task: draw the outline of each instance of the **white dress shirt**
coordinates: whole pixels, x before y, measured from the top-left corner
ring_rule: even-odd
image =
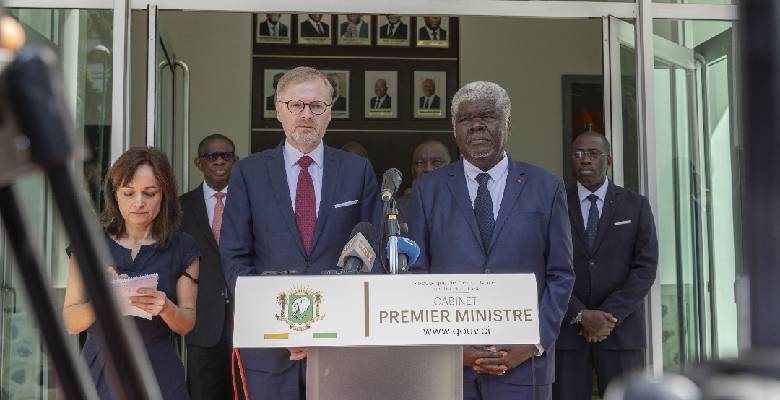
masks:
[[[604,183],[594,192],[592,192],[586,188],[579,182],[577,182],[577,188],[578,194],[584,226],[585,229],[587,229],[588,218],[591,206],[591,202],[586,198],[592,193],[598,196],[597,203],[599,219],[601,217],[605,198],[607,193],[609,181],[606,177]]]
[[[312,152],[305,154],[301,152],[285,141],[283,152],[284,164],[286,172],[288,185],[293,213],[295,210],[295,200],[297,188],[298,178],[301,168],[298,164],[298,161],[302,156],[307,155],[313,159],[313,163],[308,167],[308,171],[312,178],[315,193],[316,207],[316,212],[318,217],[320,207],[324,160],[324,146],[321,140],[319,144]]]
[[[211,227],[213,226],[214,212],[217,201],[215,196],[216,190],[212,188],[204,181],[202,186],[207,213],[209,225]],[[227,199],[227,192],[228,188],[227,186],[220,192],[225,193],[225,197],[223,197],[223,203],[227,204],[226,203]]]
[[[483,171],[463,158],[464,172],[466,179],[469,195],[473,208],[479,184],[476,179],[477,175],[481,173],[486,172],[490,175],[490,179],[487,184],[487,187],[493,203],[493,216],[495,220],[497,218],[503,196],[508,174],[508,158],[504,152],[500,161],[488,171]]]

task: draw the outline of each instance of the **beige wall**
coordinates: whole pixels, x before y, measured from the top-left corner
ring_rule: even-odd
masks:
[[[479,79],[495,81],[507,89],[513,101],[513,135],[507,148],[511,156],[543,167],[558,175],[563,174],[561,75],[602,75],[600,19],[584,20],[564,20],[468,17],[461,18],[460,81],[464,83]],[[221,132],[234,139],[241,156],[246,156],[250,138],[251,43],[251,13],[179,12],[161,12],[159,29],[166,33],[175,50],[177,57],[187,62],[191,70],[191,154],[195,154],[195,147],[200,139],[212,132]],[[134,12],[133,17],[132,48],[132,95],[131,124],[135,144],[143,144],[145,131],[146,35],[145,12]],[[199,171],[190,168],[190,188],[197,184],[200,177]]]
[[[177,12],[167,11],[160,13],[158,25],[161,32],[165,33],[175,51],[176,57],[189,65],[191,75],[190,110],[190,154],[194,158],[199,140],[211,133],[221,133],[233,139],[240,156],[246,156],[249,148],[250,131],[251,55],[251,35],[252,13],[194,12]],[[143,144],[145,135],[146,57],[146,12],[135,12],[133,16],[132,49],[132,79],[131,128],[134,137],[133,144]],[[190,164],[190,189],[202,181],[201,173]]]
[[[460,19],[460,78],[461,84],[476,80],[488,80],[496,82],[506,88],[512,100],[512,137],[508,146],[508,153],[514,158],[541,166],[558,175],[563,174],[562,133],[562,98],[561,75],[602,75],[601,19],[581,20],[570,20],[469,17]]]

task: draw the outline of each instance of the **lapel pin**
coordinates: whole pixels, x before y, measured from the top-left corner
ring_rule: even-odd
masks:
[[[517,178],[516,182],[519,184],[523,184],[525,180],[521,177],[522,178]]]

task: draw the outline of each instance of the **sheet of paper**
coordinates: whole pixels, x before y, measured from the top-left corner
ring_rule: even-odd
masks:
[[[151,320],[153,315],[137,307],[133,306],[130,302],[130,297],[138,294],[138,289],[143,288],[150,288],[157,289],[158,279],[158,274],[149,274],[142,276],[112,280],[111,285],[117,301],[120,307],[120,312],[126,316],[133,316],[145,318]]]

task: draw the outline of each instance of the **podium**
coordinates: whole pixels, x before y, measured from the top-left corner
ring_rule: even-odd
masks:
[[[307,347],[309,351],[307,366],[307,400],[351,399],[394,400],[414,399],[447,400],[462,398],[462,345],[538,343],[537,287],[534,274],[482,274],[410,275],[273,276],[239,277],[236,287],[234,346],[240,348],[264,347],[268,348]]]

